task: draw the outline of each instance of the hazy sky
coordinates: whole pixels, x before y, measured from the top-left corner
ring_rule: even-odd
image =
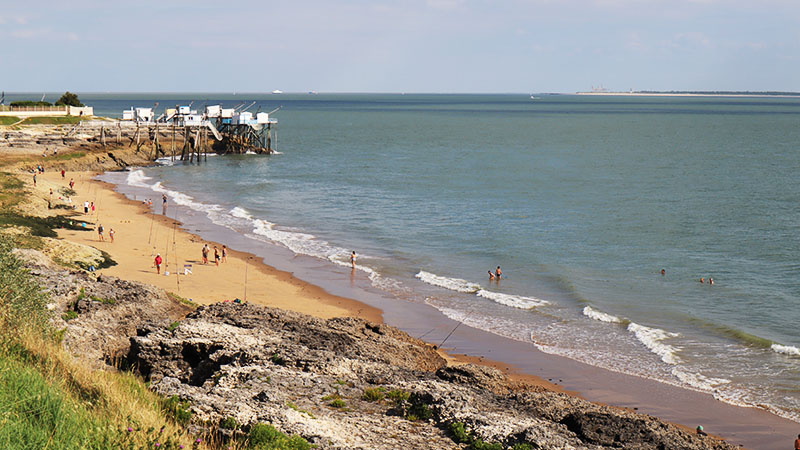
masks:
[[[97,1],[93,0],[3,1],[0,14],[0,91],[168,91],[263,92],[271,90],[337,92],[573,92],[601,85],[613,90],[763,90],[800,91],[800,0],[513,0],[303,1],[263,0],[195,1],[171,0]]]

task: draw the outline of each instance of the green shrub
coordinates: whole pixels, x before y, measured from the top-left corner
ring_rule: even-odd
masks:
[[[450,431],[453,436],[453,440],[457,443],[469,443],[471,440],[469,433],[466,431],[465,424],[461,422],[455,422],[450,424]]]
[[[219,427],[225,429],[234,429],[238,428],[239,424],[238,423],[234,417],[227,417],[223,419],[219,422]]]
[[[74,319],[78,317],[78,313],[75,311],[69,310],[62,314],[61,318],[65,321],[69,321]]]
[[[168,330],[171,332],[175,331],[178,327],[179,327],[180,323],[179,321],[174,321],[169,325]]]
[[[83,107],[85,104],[81,103],[77,95],[68,91],[66,91],[55,103],[56,106],[60,106],[64,105],[78,107]]]
[[[187,401],[182,401],[177,395],[173,395],[172,397],[162,400],[161,404],[161,408],[165,415],[171,419],[176,423],[182,425],[188,424],[192,417],[192,413],[190,409],[191,404]]]
[[[400,403],[409,399],[410,393],[406,391],[397,389],[389,391],[386,395],[387,397],[396,403]]]
[[[284,366],[286,363],[285,359],[279,354],[278,353],[274,353],[270,358],[273,364]]]
[[[512,448],[512,450],[534,450],[534,446],[528,443],[516,443]]]
[[[378,402],[382,401],[385,397],[385,389],[381,387],[374,388],[367,388],[364,392],[362,399],[373,402]]]
[[[271,425],[260,423],[251,426],[248,436],[248,448],[258,450],[310,450],[311,446],[306,440],[299,436],[288,436],[278,430]]]
[[[14,101],[10,103],[10,106],[15,107],[23,107],[44,106],[53,106],[52,103],[45,101],[31,101]]]
[[[470,448],[473,450],[503,450],[503,446],[499,443],[487,443],[479,439],[475,439],[472,443]]]
[[[433,411],[430,406],[423,403],[412,404],[408,411],[406,418],[411,421],[415,421],[420,420],[427,421],[433,417]]]

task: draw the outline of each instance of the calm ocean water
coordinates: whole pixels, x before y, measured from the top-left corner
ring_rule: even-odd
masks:
[[[278,155],[210,157],[207,163],[135,170],[115,180],[166,192],[177,202],[253,240],[276,244],[334,265],[349,265],[349,251],[359,252],[358,265],[376,287],[400,302],[425,302],[467,325],[535,345],[539,349],[602,367],[707,392],[734,404],[765,405],[780,415],[800,421],[800,186],[800,99],[764,98],[671,98],[498,95],[318,95],[121,94],[81,96],[100,115],[120,116],[122,108],[183,103],[232,105],[256,99],[264,112],[283,105],[278,115]],[[487,271],[500,265],[508,278],[489,282]],[[697,282],[702,277],[715,279],[714,286]]]

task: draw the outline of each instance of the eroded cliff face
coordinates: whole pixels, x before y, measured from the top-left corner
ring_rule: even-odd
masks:
[[[509,448],[523,443],[537,449],[731,449],[736,447],[709,437],[700,437],[654,418],[594,404],[568,395],[551,392],[540,387],[519,385],[495,369],[473,365],[448,366],[433,347],[395,328],[350,318],[324,320],[297,313],[249,304],[221,303],[193,310],[153,286],[58,268],[41,253],[29,250],[23,255],[44,289],[50,292],[56,327],[65,328],[64,343],[74,354],[99,367],[113,361],[128,363],[150,381],[153,389],[167,396],[176,395],[190,403],[198,426],[232,418],[243,427],[259,422],[269,422],[285,433],[299,434],[322,449],[449,449],[470,448]]]

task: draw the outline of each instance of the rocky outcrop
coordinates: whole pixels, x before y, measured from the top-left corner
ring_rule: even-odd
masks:
[[[52,263],[51,259],[41,252],[34,250],[16,250],[17,254],[25,261],[32,275],[36,276],[43,290],[48,292],[51,302],[47,307],[55,312],[52,318],[56,329],[64,329],[63,343],[73,354],[81,356],[86,362],[95,366],[114,364],[116,359],[129,353],[130,336],[135,335],[138,327],[145,323],[152,324],[157,323],[167,328],[172,322],[185,316],[192,308],[170,297],[162,290],[146,284],[124,280],[108,276],[97,276],[85,271],[65,269]]]
[[[587,448],[670,449],[726,449],[735,447],[711,438],[701,438],[655,418],[594,404],[577,398],[536,388],[520,389],[494,368],[471,365],[448,367],[432,347],[392,327],[350,318],[323,320],[291,312],[245,304],[224,303],[199,308],[170,330],[159,323],[144,324],[131,339],[129,362],[138,367],[160,393],[189,400],[197,417],[214,423],[232,417],[241,425],[267,421],[285,432],[302,435],[320,448],[375,449],[416,448],[420,449],[465,448],[456,441],[472,442],[473,449],[490,442],[506,449],[521,443],[537,449]],[[462,426],[465,433],[452,432]]]

